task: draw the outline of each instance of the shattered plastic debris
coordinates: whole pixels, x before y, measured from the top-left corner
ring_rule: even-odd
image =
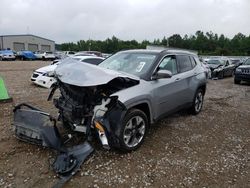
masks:
[[[18,138],[23,141],[29,142],[29,143],[51,148],[57,150],[59,154],[58,155],[52,166],[54,170],[60,177],[60,179],[54,187],[57,188],[62,187],[79,169],[81,165],[94,150],[88,142],[86,141],[82,144],[67,148],[62,142],[58,131],[56,125],[56,120],[48,114],[34,107],[24,103],[23,103],[15,107],[14,112],[14,123],[15,133]]]

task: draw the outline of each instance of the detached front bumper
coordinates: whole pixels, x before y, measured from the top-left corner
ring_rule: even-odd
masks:
[[[79,170],[82,163],[91,155],[94,150],[90,144],[86,140],[84,143],[70,147],[67,147],[61,138],[56,126],[56,120],[48,114],[32,106],[23,103],[15,107],[14,112],[14,124],[15,134],[18,139],[34,144],[50,148],[59,152],[52,166],[55,172],[59,175],[60,179],[54,187],[61,187]]]

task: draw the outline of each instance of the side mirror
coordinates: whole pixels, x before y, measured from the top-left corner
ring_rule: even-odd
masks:
[[[166,70],[159,70],[159,71],[155,73],[152,77],[152,80],[155,80],[165,78],[171,78],[172,77],[172,73],[170,71]]]

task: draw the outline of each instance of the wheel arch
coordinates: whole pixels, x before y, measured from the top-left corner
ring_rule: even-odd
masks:
[[[201,89],[202,90],[204,95],[205,95],[206,91],[206,84],[203,84],[199,86],[198,87],[196,91],[199,89]]]
[[[152,122],[152,112],[149,104],[147,103],[149,102],[143,101],[145,102],[141,102],[137,104],[133,105],[128,108],[128,112],[130,109],[136,109],[140,110],[145,113],[148,119],[148,124],[150,125]]]

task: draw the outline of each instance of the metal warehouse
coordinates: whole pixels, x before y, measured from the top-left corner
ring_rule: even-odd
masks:
[[[15,51],[27,50],[32,51],[54,51],[55,49],[55,41],[41,37],[30,34],[26,34],[22,35],[4,35],[0,36],[0,49],[8,49],[8,48]]]

